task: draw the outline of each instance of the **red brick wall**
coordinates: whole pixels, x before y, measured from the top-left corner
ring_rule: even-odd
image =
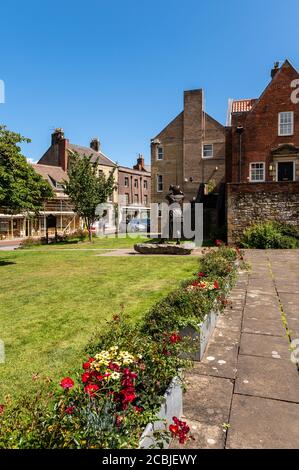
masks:
[[[299,104],[292,103],[291,98],[291,94],[293,90],[290,85],[293,80],[299,77],[295,69],[286,62],[280,70],[275,76],[250,112],[244,113],[233,114],[232,119],[232,127],[228,130],[227,151],[227,181],[234,182],[239,182],[239,137],[236,131],[236,127],[241,125],[245,127],[242,136],[242,159],[241,182],[247,182],[249,177],[249,164],[252,162],[265,162],[266,177],[266,181],[273,181],[274,175],[269,169],[269,165],[273,161],[271,150],[282,144],[290,143],[299,146]],[[278,136],[278,114],[285,111],[294,111],[294,135],[290,136]]]

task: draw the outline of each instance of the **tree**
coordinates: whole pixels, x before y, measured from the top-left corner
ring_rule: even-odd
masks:
[[[17,133],[8,130],[6,126],[0,125],[0,206],[2,211],[12,214],[23,212],[33,212],[37,214],[43,207],[44,201],[54,196],[51,186],[37,173],[22,154],[21,149],[18,144],[24,142],[29,143],[30,139],[24,137]]]
[[[81,157],[76,151],[69,153],[69,163],[68,176],[69,180],[64,182],[65,192],[70,198],[78,215],[82,217],[89,232],[89,240],[92,241],[92,235],[91,228],[94,223],[99,217],[97,213],[97,205],[106,203],[108,198],[112,194],[115,187],[115,182],[114,175],[115,169],[114,167],[106,179],[103,173],[98,171],[98,161],[91,162],[92,155],[89,157],[85,156]]]

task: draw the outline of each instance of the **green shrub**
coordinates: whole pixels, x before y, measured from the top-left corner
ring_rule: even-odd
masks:
[[[297,229],[287,224],[284,224],[271,221],[260,223],[258,223],[251,226],[243,232],[243,236],[241,240],[241,245],[245,248],[267,249],[294,248],[299,247],[299,238]]]

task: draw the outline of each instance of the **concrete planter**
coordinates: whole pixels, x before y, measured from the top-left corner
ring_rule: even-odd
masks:
[[[140,439],[139,444],[139,449],[158,448],[158,442],[163,442],[163,448],[165,449],[169,447],[169,442],[161,436],[161,438],[154,436],[155,431],[167,431],[170,424],[173,424],[172,418],[175,416],[179,418],[182,416],[182,410],[183,398],[181,380],[176,376],[172,381],[165,394],[158,416],[159,419],[153,423],[148,423]]]
[[[203,357],[207,347],[209,340],[213,333],[217,320],[219,314],[217,310],[213,310],[206,315],[202,322],[198,325],[200,330],[198,331],[191,327],[187,327],[183,328],[180,332],[181,336],[187,336],[199,343],[198,350],[193,353],[189,354],[188,353],[188,357],[194,361],[201,361]]]

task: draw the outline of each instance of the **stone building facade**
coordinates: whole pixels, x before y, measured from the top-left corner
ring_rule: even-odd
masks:
[[[154,203],[166,202],[165,198],[169,191],[169,185],[179,185],[185,195],[184,202],[198,202],[203,203],[204,236],[209,238],[210,232],[224,224],[225,195],[224,191],[225,171],[225,127],[204,111],[204,94],[201,88],[184,92],[184,110],[151,140],[151,162],[152,184],[151,198]]]
[[[299,221],[298,212],[299,152],[299,105],[294,98],[294,85],[299,86],[299,74],[289,61],[285,61],[280,68],[277,62],[271,72],[271,81],[258,99],[230,101],[228,114],[229,118],[226,137],[226,180],[228,184],[227,199],[228,241],[233,242],[239,238],[243,229],[255,221],[271,219],[282,220],[298,225]]]
[[[201,185],[206,185],[206,191],[217,193],[219,189],[220,184],[224,182],[225,168],[225,128],[218,122],[205,112],[204,107],[203,89],[184,91],[184,110],[157,135],[151,141],[152,202],[165,202],[165,197],[169,191],[169,185],[174,184],[179,185],[185,194],[185,201],[193,201],[197,198]]]

